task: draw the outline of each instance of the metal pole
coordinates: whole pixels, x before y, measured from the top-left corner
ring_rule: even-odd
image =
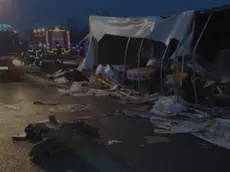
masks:
[[[151,53],[150,58],[153,58],[154,54],[154,44],[152,42],[151,47]]]
[[[98,53],[99,41],[95,39],[94,41],[93,39],[93,44],[95,42],[94,46],[95,44],[95,48],[96,54],[95,52],[96,56],[95,65],[98,66],[98,61],[99,61],[98,57]]]
[[[163,93],[163,69],[162,71],[163,67],[163,63],[168,50],[169,45],[169,43],[166,47],[161,60],[160,72],[160,76],[161,88],[161,93]]]
[[[198,103],[197,91],[196,87],[195,72],[195,66],[196,68],[195,62],[196,60],[195,53],[199,43],[207,27],[212,15],[212,11],[209,15],[209,16],[201,32],[195,45],[192,52],[193,68],[193,77],[192,79],[194,90],[195,106],[197,107]],[[195,24],[195,17],[194,19],[194,26]]]
[[[142,45],[143,47],[144,38],[142,38],[139,49],[138,54],[138,90],[140,90],[140,60]]]
[[[128,48],[130,41],[131,38],[129,37],[127,41],[125,50],[124,59],[124,67],[126,65],[126,61],[127,57]],[[123,79],[122,77],[123,81],[123,84],[125,84],[125,74],[126,74],[123,70]]]

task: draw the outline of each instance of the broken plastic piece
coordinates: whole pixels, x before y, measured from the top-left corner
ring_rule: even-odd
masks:
[[[54,105],[52,106],[58,105],[58,103],[50,102],[43,101],[37,100],[39,101],[34,101],[33,104],[38,105]]]
[[[11,138],[15,141],[23,141],[27,140],[27,135],[24,131],[24,133],[13,135]]]
[[[108,143],[108,145],[116,144],[123,143],[121,141],[117,140],[109,140]]]
[[[147,144],[164,143],[169,142],[169,140],[167,138],[159,136],[147,136],[145,137]]]

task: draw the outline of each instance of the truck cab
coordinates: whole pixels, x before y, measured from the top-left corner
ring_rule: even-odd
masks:
[[[11,74],[10,78],[12,75],[18,77],[23,77],[24,73],[24,60],[22,56],[21,55],[21,46],[19,41],[17,32],[9,25],[4,24],[0,24],[0,74],[4,73]]]

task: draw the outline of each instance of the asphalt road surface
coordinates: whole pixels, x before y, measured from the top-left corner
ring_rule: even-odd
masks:
[[[188,135],[172,135],[165,136],[169,141],[165,143],[145,144],[144,137],[146,136],[153,135],[153,127],[148,121],[137,118],[130,118],[119,116],[115,117],[99,118],[89,121],[100,128],[100,134],[102,141],[106,144],[105,152],[111,155],[116,163],[109,163],[104,159],[95,159],[95,152],[86,152],[83,154],[77,150],[57,156],[43,159],[39,162],[31,162],[27,155],[32,145],[30,142],[12,142],[11,137],[14,134],[20,133],[28,123],[46,118],[51,114],[48,110],[49,106],[43,106],[33,105],[33,101],[38,100],[45,100],[57,102],[61,104],[72,103],[79,103],[92,104],[92,108],[83,112],[63,114],[56,114],[59,121],[72,121],[80,116],[89,115],[100,115],[103,113],[110,113],[121,107],[112,100],[104,98],[83,97],[79,98],[67,96],[60,96],[57,92],[55,88],[42,87],[26,81],[17,83],[7,82],[0,83],[0,139],[0,172],[38,172],[42,171],[57,172],[65,172],[68,170],[73,170],[83,172],[101,172],[122,171],[121,168],[129,168],[131,172],[185,172],[225,171],[230,168],[230,152],[224,149],[214,146],[192,136]],[[119,140],[123,143],[111,145],[107,145],[108,140]],[[14,109],[3,105],[13,105],[21,109]],[[115,164],[122,164],[117,166]]]

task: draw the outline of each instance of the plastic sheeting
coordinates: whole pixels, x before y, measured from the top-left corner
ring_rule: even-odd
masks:
[[[106,65],[105,70],[106,75],[107,75],[110,80],[116,83],[121,83],[122,79],[120,74],[115,68],[110,65]]]
[[[188,108],[183,105],[176,102],[176,96],[161,96],[157,98],[159,99],[155,101],[153,106],[149,113],[153,113],[151,114],[164,117],[171,117],[179,115],[181,118],[192,119],[198,119],[207,118],[209,117],[208,113],[202,112],[198,110],[190,108]]]
[[[153,40],[162,42],[168,45],[170,39],[174,38],[181,41],[184,37],[193,16],[194,11],[187,11],[180,13],[176,14],[168,18],[160,20],[157,20],[156,17],[148,17],[126,18],[113,17],[95,16],[90,16],[89,20],[90,24],[90,31],[91,35],[95,37],[98,41],[106,34],[121,36],[127,37],[140,38],[145,38]]]
[[[190,133],[204,131],[206,127],[208,124],[208,120],[182,120],[166,118],[162,117],[154,116],[150,118],[150,122],[157,128],[160,128],[155,130],[155,133],[162,134],[173,134],[186,133]]]
[[[95,50],[95,46],[93,42],[92,37],[90,37],[89,43],[87,51],[86,56],[80,64],[79,63],[78,70],[80,71],[88,69],[92,69],[94,65],[95,61],[95,53],[94,55]]]
[[[230,149],[230,120],[221,118],[213,118],[213,116],[201,111],[187,107],[181,104],[175,103],[175,96],[159,96],[158,99],[154,103],[153,107],[149,112],[149,108],[145,106],[138,107],[125,109],[123,109],[119,112],[129,117],[137,117],[139,116],[143,118],[149,118],[149,121],[155,126],[154,130],[155,134],[175,134],[188,133],[200,138],[215,145],[228,149]]]
[[[230,149],[230,120],[228,120],[216,118],[209,122],[213,125],[208,125],[210,126],[206,128],[205,131],[197,133],[192,133],[193,135],[202,139],[215,145],[226,148],[226,149]]]
[[[108,77],[108,79],[116,83],[121,83],[121,81],[122,79],[120,74],[118,70],[112,66],[110,65],[108,65],[104,66],[100,64],[96,69],[96,75],[102,75]]]
[[[55,82],[59,84],[64,84],[70,81],[65,77],[62,77],[54,79]]]
[[[91,16],[89,17],[90,27],[90,31],[94,37],[98,40],[102,39],[105,34],[120,36],[128,37],[141,38],[146,38],[153,30],[155,25],[156,19],[156,17],[143,17],[131,18],[113,17],[95,16]]]
[[[183,44],[178,48],[178,51],[175,51],[171,57],[169,58],[174,60],[177,55],[179,55],[183,57],[185,57],[185,56],[190,54],[191,50],[191,41],[193,38],[193,32],[191,32],[185,40]]]
[[[76,93],[80,93],[82,96],[86,96],[85,93],[87,93],[89,84],[89,82],[73,82],[71,87],[69,88],[71,89],[58,89],[58,92],[62,94],[63,95],[71,95]],[[84,87],[84,85],[87,85],[87,87]]]

